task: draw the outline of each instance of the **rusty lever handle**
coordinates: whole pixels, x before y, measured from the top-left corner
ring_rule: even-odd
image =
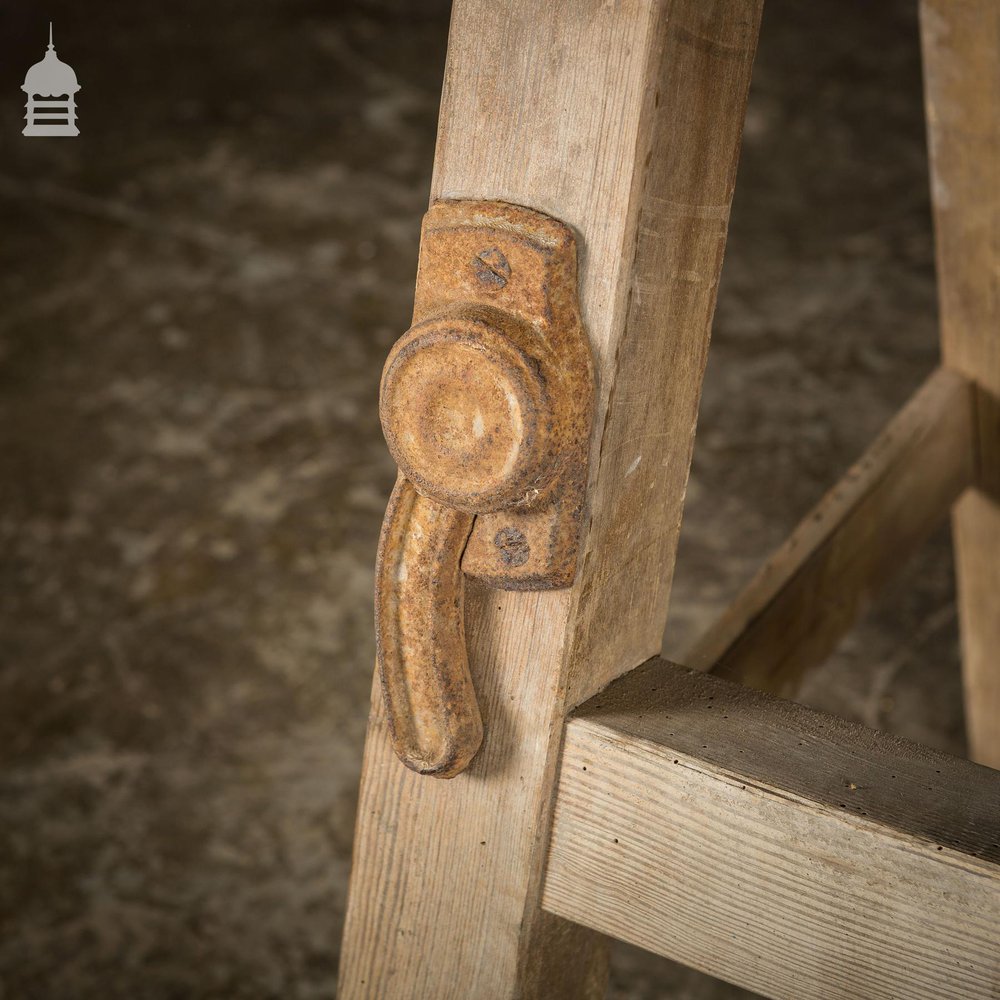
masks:
[[[474,522],[471,516],[419,495],[406,477],[399,475],[384,520],[377,561],[376,638],[383,692],[394,744],[405,763],[418,773],[449,777],[464,769],[480,746],[483,730],[466,654],[463,614],[463,583],[460,559]]]

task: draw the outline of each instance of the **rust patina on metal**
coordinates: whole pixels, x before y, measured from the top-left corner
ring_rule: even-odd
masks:
[[[393,747],[403,763],[421,773],[450,778],[468,766],[482,742],[483,728],[468,666],[463,621],[463,572],[500,589],[546,589],[570,586],[575,575],[585,497],[594,393],[593,365],[578,307],[575,240],[568,226],[524,207],[486,201],[443,201],[434,204],[424,218],[413,324],[390,351],[382,376],[380,413],[387,444],[401,471],[383,523],[376,569],[376,633],[378,662]]]

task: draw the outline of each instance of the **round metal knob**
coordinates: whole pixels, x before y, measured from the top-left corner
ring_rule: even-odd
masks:
[[[467,307],[429,319],[411,328],[396,344],[387,360],[382,379],[380,413],[387,444],[400,469],[423,495],[470,514],[495,511],[536,496],[552,476],[552,461],[547,461],[552,421],[551,406],[541,366],[531,351],[534,330],[513,316],[487,307]]]

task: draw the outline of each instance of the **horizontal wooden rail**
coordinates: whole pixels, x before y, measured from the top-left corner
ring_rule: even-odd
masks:
[[[775,693],[792,694],[805,671],[823,661],[879,588],[946,516],[951,505],[974,480],[972,389],[964,378],[951,370],[938,369],[902,408],[861,458],[812,510],[718,620],[684,657],[686,664]]]
[[[615,683],[572,715],[567,725],[543,903],[549,911],[750,989],[775,998],[996,998],[1000,989],[1000,773],[698,672],[653,660]]]

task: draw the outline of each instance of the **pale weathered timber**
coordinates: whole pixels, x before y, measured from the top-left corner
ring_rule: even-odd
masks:
[[[550,823],[560,737],[567,709],[658,650],[664,619],[760,10],[759,0],[625,0],[621,3],[459,0],[454,8],[431,197],[497,199],[538,209],[574,227],[579,245],[581,310],[596,362],[597,398],[589,490],[591,524],[574,587],[554,592],[498,592],[468,580],[465,615],[471,667],[485,726],[485,743],[468,771],[447,782],[431,782],[404,769],[392,755],[377,691],[366,746],[340,981],[342,997],[489,999],[598,996],[603,992],[605,957],[598,937],[540,909],[541,875]]]
[[[543,905],[560,915],[768,996],[793,1000],[929,998],[996,998],[1000,987],[1000,773],[704,674],[655,660],[616,682],[577,711],[567,724]]]
[[[936,238],[943,361],[976,383],[979,445],[979,491],[964,498],[956,507],[953,523],[963,655],[963,675],[970,756],[1000,769],[1000,5],[994,0],[922,0],[921,13],[927,116]]]
[[[896,415],[859,460],[804,519],[684,659],[687,665],[775,693],[792,694],[805,671],[823,661],[879,588],[905,561],[908,555],[945,519],[952,504],[974,480],[973,398],[970,383],[956,372],[939,368]]]

